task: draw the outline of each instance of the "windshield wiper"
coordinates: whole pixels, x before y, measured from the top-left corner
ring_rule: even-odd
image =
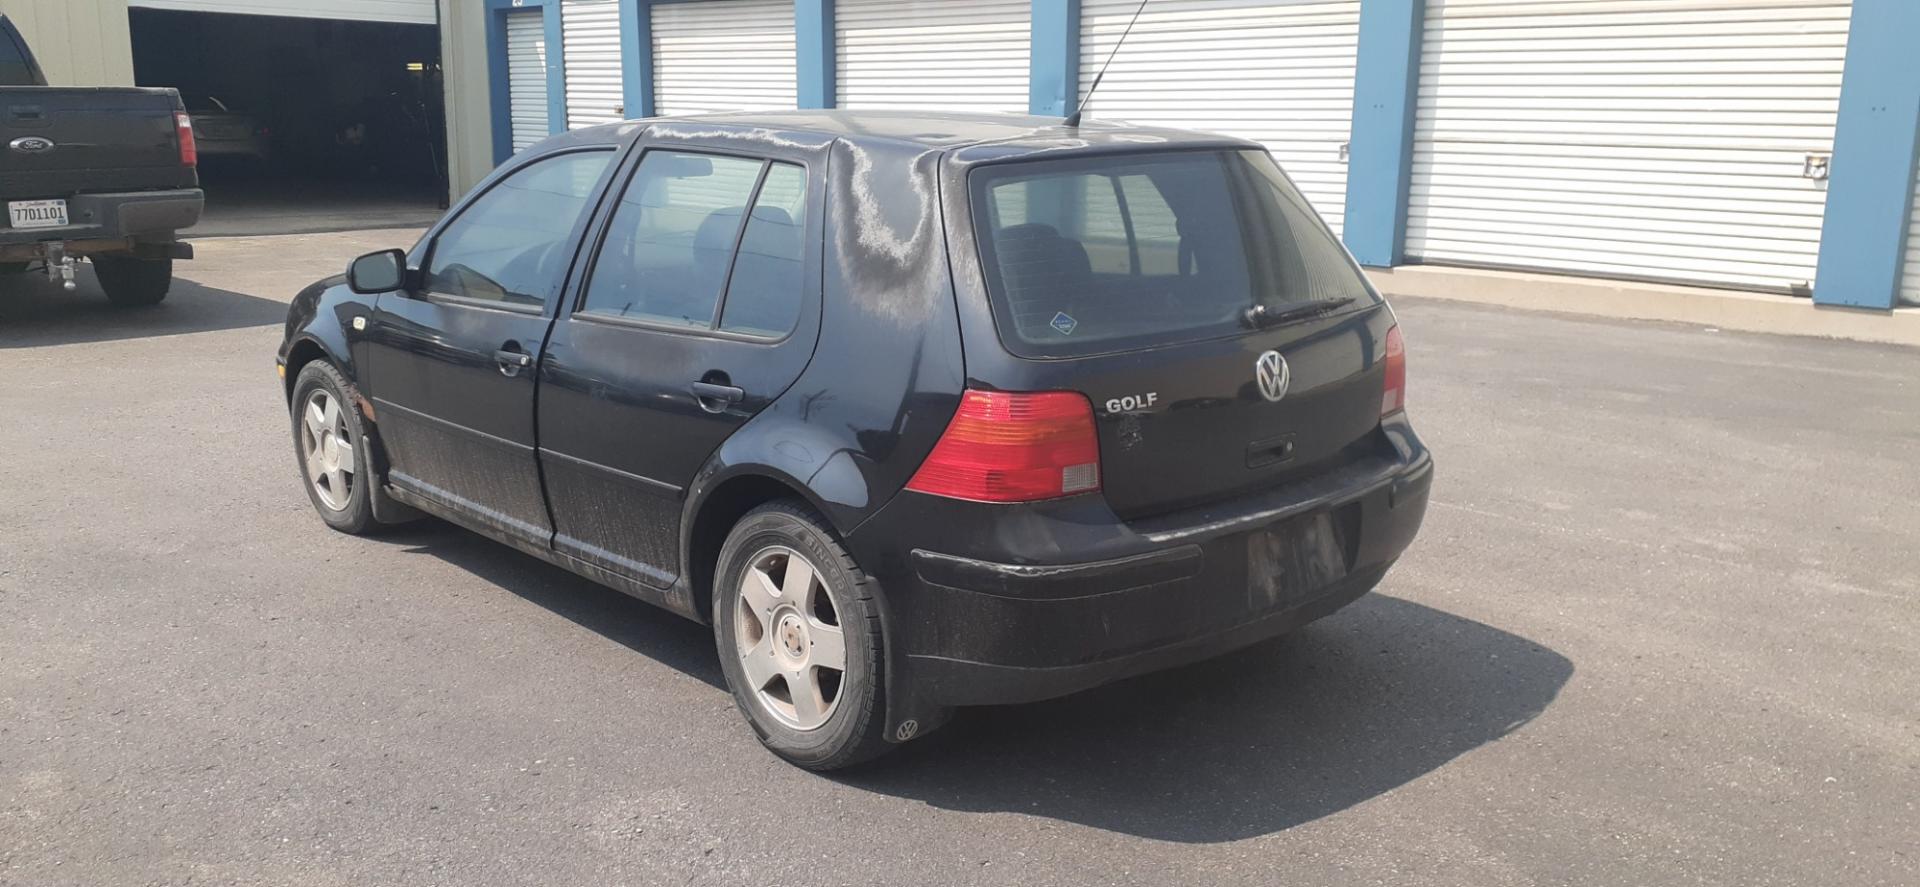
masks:
[[[1263,303],[1256,303],[1243,312],[1242,319],[1250,328],[1261,329],[1327,313],[1353,303],[1356,299],[1351,296],[1295,304],[1287,308],[1275,309]]]

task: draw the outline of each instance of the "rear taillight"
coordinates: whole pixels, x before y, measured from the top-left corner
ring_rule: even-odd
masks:
[[[179,161],[180,165],[190,167],[197,166],[197,146],[190,116],[184,112],[176,112],[176,127],[178,142]]]
[[[1100,488],[1098,446],[1091,403],[1076,392],[997,392],[968,390],[949,426],[906,488],[919,492],[958,499],[988,502],[1016,502],[1035,501],[1094,491]]]
[[[1406,361],[1404,345],[1398,325],[1389,328],[1385,342],[1385,378],[1380,415],[1385,416],[1404,410],[1406,397]]]

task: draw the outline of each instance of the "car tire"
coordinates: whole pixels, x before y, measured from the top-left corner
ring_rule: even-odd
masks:
[[[873,583],[817,515],[800,503],[783,501],[763,505],[746,514],[734,527],[719,553],[713,592],[712,623],[726,681],[739,708],[766,748],[792,764],[814,771],[836,770],[872,759],[892,749],[885,737],[883,632]],[[746,592],[750,574],[758,593]],[[793,572],[795,565],[806,567],[807,576]],[[840,655],[832,655],[836,636]]]
[[[337,368],[321,359],[307,363],[296,377],[291,404],[291,426],[293,443],[304,486],[317,513],[329,527],[348,534],[363,535],[382,526],[374,517],[371,484],[377,482],[364,420],[357,409],[358,392]]]
[[[120,307],[142,307],[155,305],[163,301],[169,291],[172,277],[172,259],[144,259],[122,256],[96,256],[91,259],[97,277],[110,303]]]

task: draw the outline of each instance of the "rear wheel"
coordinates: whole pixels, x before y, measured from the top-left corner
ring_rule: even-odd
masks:
[[[297,376],[292,403],[292,435],[306,490],[315,509],[330,527],[351,534],[364,534],[378,526],[373,514],[370,485],[373,479],[364,424],[354,404],[354,388],[336,368],[321,359],[308,363]]]
[[[172,259],[142,259],[123,256],[95,256],[91,260],[102,288],[111,304],[123,307],[138,307],[156,305],[165,298],[170,288],[172,273]]]
[[[791,763],[812,770],[832,770],[865,761],[886,752],[881,627],[871,582],[819,518],[797,503],[777,502],[756,508],[740,520],[721,549],[714,587],[713,623],[723,669],[737,704],[767,748]]]

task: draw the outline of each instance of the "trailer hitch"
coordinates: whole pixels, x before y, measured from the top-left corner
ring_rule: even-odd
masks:
[[[56,241],[45,244],[44,252],[45,272],[49,280],[58,282],[64,291],[71,292],[77,289],[75,278],[75,259],[66,254],[66,244]]]

